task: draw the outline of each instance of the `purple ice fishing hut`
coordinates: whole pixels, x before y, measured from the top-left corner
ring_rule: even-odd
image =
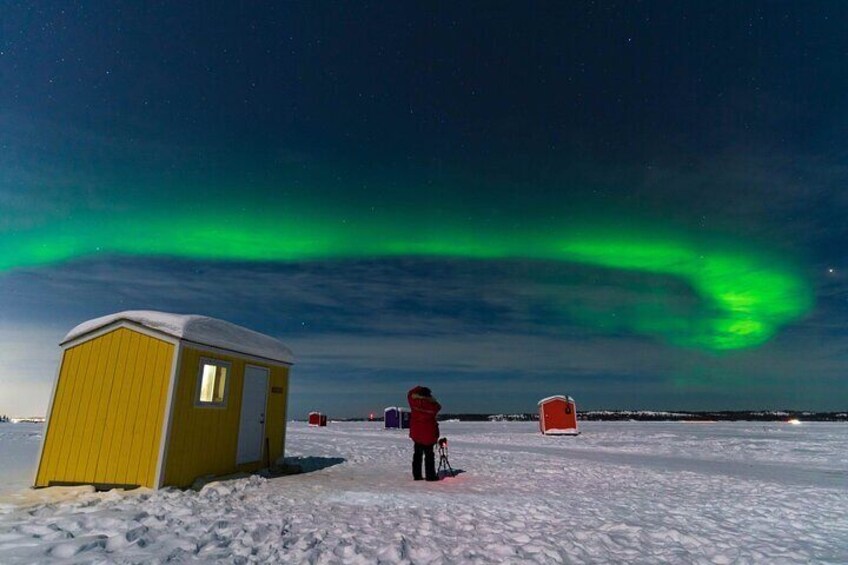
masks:
[[[384,429],[399,429],[401,426],[401,409],[395,406],[385,408],[384,413]]]

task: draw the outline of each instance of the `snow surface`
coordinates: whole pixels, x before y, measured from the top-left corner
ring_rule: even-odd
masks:
[[[556,428],[546,428],[544,433],[548,435],[575,435],[579,433],[576,428],[562,428],[564,429]]]
[[[554,400],[562,400],[568,402],[574,402],[574,399],[569,396],[561,395],[554,395],[542,399],[538,401],[537,405],[540,406],[545,403]]]
[[[199,344],[211,346],[287,363],[293,363],[293,355],[290,349],[277,339],[222,320],[204,316],[179,314],[142,310],[121,312],[101,317],[81,323],[70,331],[61,342],[64,343],[122,320],[129,321],[174,337]]]
[[[15,506],[0,507],[0,563],[163,562],[460,563],[658,563],[847,563],[848,551],[848,425],[840,423],[723,423],[583,422],[580,437],[542,437],[535,422],[442,422],[441,433],[449,438],[451,465],[465,472],[437,483],[410,480],[411,444],[404,431],[383,430],[380,422],[368,423],[331,423],[327,428],[310,428],[304,423],[288,423],[288,460],[303,465],[305,474],[270,479],[257,476],[209,483],[200,492],[175,490],[95,493],[84,487],[46,489],[5,494]],[[37,452],[39,438],[30,434],[40,426],[0,425],[0,461],[24,445]],[[16,460],[35,462],[32,454]]]

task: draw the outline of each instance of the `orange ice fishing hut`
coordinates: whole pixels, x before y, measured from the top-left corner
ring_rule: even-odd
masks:
[[[548,435],[579,435],[576,413],[576,404],[573,398],[566,395],[555,395],[543,399],[538,402],[539,410],[539,421],[541,433]]]

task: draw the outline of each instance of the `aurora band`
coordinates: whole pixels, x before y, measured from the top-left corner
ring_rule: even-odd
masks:
[[[628,322],[627,329],[643,335],[658,336],[676,345],[714,351],[732,350],[760,345],[770,339],[780,328],[803,316],[812,306],[812,292],[797,267],[766,252],[733,243],[692,239],[684,233],[659,230],[653,227],[617,228],[615,222],[589,223],[560,229],[550,225],[529,229],[455,218],[440,222],[431,217],[347,215],[336,213],[279,213],[235,209],[219,212],[201,209],[114,216],[81,217],[25,230],[0,232],[0,271],[29,266],[45,265],[100,254],[116,254],[222,260],[287,262],[412,256],[493,260],[526,259],[577,263],[593,267],[629,271],[674,278],[686,284],[699,299],[697,310],[681,315],[670,308],[635,314]],[[593,324],[591,315],[580,322]]]

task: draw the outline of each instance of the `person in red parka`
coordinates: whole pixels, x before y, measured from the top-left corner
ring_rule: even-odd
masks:
[[[414,450],[412,466],[412,472],[414,480],[422,480],[421,465],[424,458],[424,477],[428,481],[438,481],[438,476],[435,469],[434,446],[439,438],[439,427],[436,418],[441,406],[432,395],[431,391],[428,387],[417,386],[408,392],[408,400],[411,411],[409,436],[414,441]]]

